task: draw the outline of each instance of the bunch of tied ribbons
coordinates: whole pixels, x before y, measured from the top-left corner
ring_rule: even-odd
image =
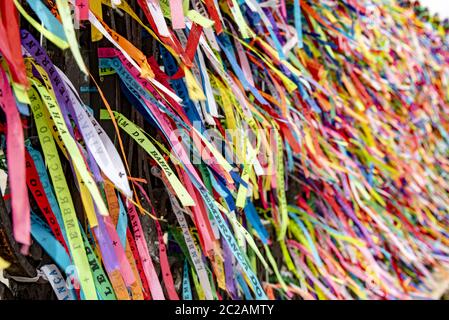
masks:
[[[167,0],[55,0],[0,1],[0,104],[4,113],[3,140],[8,181],[6,206],[11,212],[14,237],[25,256],[35,240],[55,262],[40,269],[49,279],[64,278],[62,287],[52,283],[59,299],[401,299],[430,297],[434,271],[449,261],[448,191],[449,99],[449,53],[444,32],[418,19],[414,11],[387,0],[265,0]],[[43,39],[72,55],[82,73],[95,85],[102,102],[102,110],[87,106],[67,75],[51,61],[41,44]],[[99,47],[95,57],[103,77],[115,77],[130,107],[118,113],[118,106],[106,98],[107,90],[87,68],[81,48],[100,42],[109,44]],[[148,179],[136,176],[136,169],[128,161],[127,139],[144,151],[147,169],[168,196],[169,211],[163,212],[149,193]],[[107,24],[105,11],[130,19],[144,37],[154,44],[148,53]],[[83,33],[89,32],[89,43],[78,45],[75,28],[79,24]],[[24,136],[23,123],[34,128],[34,137]],[[128,118],[131,111],[144,120],[138,124]],[[2,268],[8,265],[6,253],[0,252]],[[152,222],[148,231],[143,218]]]

